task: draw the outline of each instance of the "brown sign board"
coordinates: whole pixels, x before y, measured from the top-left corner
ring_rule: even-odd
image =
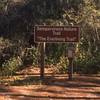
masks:
[[[34,27],[34,38],[35,42],[79,42],[79,27],[77,26],[42,26],[38,25]]]

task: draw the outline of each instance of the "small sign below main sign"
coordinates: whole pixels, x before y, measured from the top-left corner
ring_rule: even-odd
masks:
[[[79,42],[79,27],[75,26],[42,26],[38,25],[34,27],[34,38],[35,42]]]

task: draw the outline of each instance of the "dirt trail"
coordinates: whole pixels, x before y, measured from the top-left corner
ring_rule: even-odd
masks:
[[[70,100],[88,100],[100,100],[100,76],[81,76],[75,75],[72,81],[69,81],[67,75],[68,74],[54,74],[51,68],[46,68],[45,71],[45,77],[43,81],[40,80],[39,75],[39,68],[33,68],[31,67],[27,69],[17,73],[18,75],[15,76],[8,79],[5,79],[5,86],[3,82],[0,86],[0,100]]]

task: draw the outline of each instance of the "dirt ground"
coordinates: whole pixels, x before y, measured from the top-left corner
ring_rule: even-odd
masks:
[[[28,68],[17,73],[18,74],[12,77],[8,77],[10,78],[5,77],[2,79],[0,79],[0,100],[70,100],[68,99],[73,100],[100,100],[100,76],[90,75],[92,76],[75,75],[73,76],[73,80],[71,81],[68,80],[67,74],[55,74],[51,68],[45,68],[45,76],[44,80],[40,80],[39,73],[39,68],[34,68],[30,67]]]

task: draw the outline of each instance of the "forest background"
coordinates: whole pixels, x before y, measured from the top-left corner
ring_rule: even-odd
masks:
[[[65,25],[76,25],[80,26],[80,40],[78,44],[77,42],[76,49],[76,55],[74,61],[74,73],[87,74],[99,74],[100,72],[100,0],[0,0],[0,75],[2,76],[9,75],[13,75],[17,71],[27,67],[31,65],[34,66],[38,65],[38,63],[40,55],[39,50],[39,44],[35,43],[34,42],[34,38],[31,38],[34,31],[34,25],[60,25],[58,26]],[[56,70],[56,72],[65,73],[68,68],[67,65],[68,65],[68,61],[65,53],[66,48],[68,48],[68,44],[67,43],[57,44],[48,44],[47,42],[46,46],[45,61],[46,65],[53,66]]]

